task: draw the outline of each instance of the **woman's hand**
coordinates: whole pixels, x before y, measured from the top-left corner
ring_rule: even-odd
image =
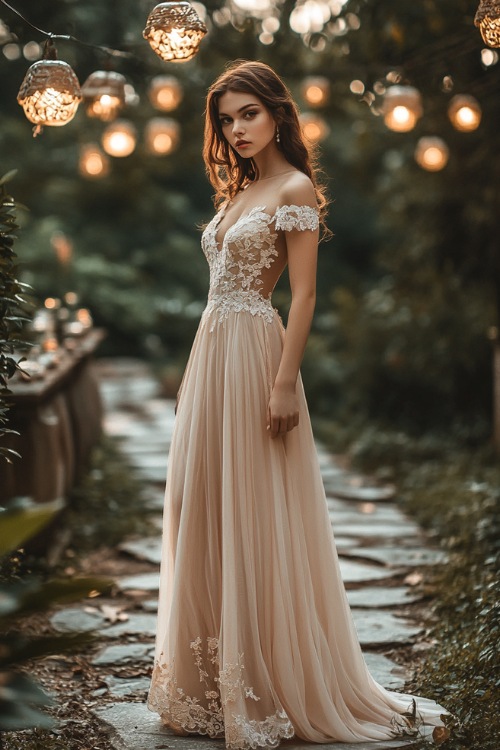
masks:
[[[268,407],[268,422],[267,427],[272,438],[282,435],[291,430],[299,424],[299,416],[298,399],[293,386],[277,386],[276,384],[272,391]]]

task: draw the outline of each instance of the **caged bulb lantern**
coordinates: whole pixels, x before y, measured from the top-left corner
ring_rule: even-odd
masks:
[[[145,139],[147,148],[149,152],[155,155],[166,155],[172,152],[177,147],[179,140],[180,130],[178,122],[170,118],[155,117],[148,122],[145,129]]]
[[[126,87],[126,80],[124,76],[118,73],[111,71],[94,71],[87,79],[82,86],[81,92],[86,104],[86,113],[91,117],[97,118],[103,121],[108,122],[114,119],[120,110],[125,106],[126,100],[125,85]]]
[[[49,40],[45,46],[44,59],[33,63],[27,71],[18,93],[17,100],[22,107],[28,120],[36,125],[34,132],[35,136],[42,131],[43,126],[64,126],[74,118],[82,97],[78,78],[69,64],[57,59],[57,53],[54,43]]]
[[[183,94],[182,86],[174,76],[160,75],[153,78],[148,89],[148,95],[152,105],[157,109],[163,111],[172,111],[176,109],[182,100]]]
[[[382,111],[385,123],[388,128],[396,132],[408,132],[413,129],[423,112],[420,93],[417,89],[411,86],[407,86],[393,85],[388,88],[384,96]]]
[[[484,43],[490,47],[500,48],[500,0],[481,0],[474,19],[474,23],[480,30]]]
[[[161,3],[154,7],[149,16],[143,34],[144,38],[148,41],[154,52],[165,62],[184,62],[192,59],[198,51],[200,43],[208,30],[190,3],[185,0],[179,0],[179,2],[167,2]]]

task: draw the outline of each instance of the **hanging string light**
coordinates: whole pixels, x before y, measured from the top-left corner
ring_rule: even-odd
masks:
[[[328,101],[330,90],[330,82],[326,77],[320,76],[311,76],[304,79],[301,86],[302,96],[309,105],[313,107],[321,107]]]
[[[189,61],[197,52],[201,41],[207,32],[207,29],[190,3],[185,0],[180,0],[176,2],[167,2],[161,3],[154,7],[149,16],[143,34],[144,38],[148,40],[152,48],[161,59],[167,62]]]
[[[305,112],[300,114],[300,123],[305,137],[312,142],[320,142],[326,138],[330,131],[329,127],[324,119],[315,113]]]
[[[126,81],[125,77],[119,73],[112,71],[100,71],[92,72],[82,86],[81,92],[86,105],[86,113],[91,117],[97,118],[103,121],[108,122],[114,119],[120,110],[125,106],[126,100],[126,95],[125,91]]]
[[[477,129],[481,121],[482,113],[481,108],[477,100],[473,97],[469,95],[456,95],[451,100],[448,109],[448,115],[454,127],[458,130],[464,132],[470,132]]]
[[[172,152],[178,144],[179,140],[180,130],[178,122],[170,118],[164,118],[159,117],[150,119],[145,128],[145,138],[146,146],[149,152],[156,155],[166,155]]]
[[[408,132],[414,128],[418,119],[422,116],[423,112],[420,93],[417,89],[411,86],[407,86],[393,85],[388,88],[384,96],[382,111],[384,117],[384,121],[387,127],[396,132]]]
[[[182,86],[174,76],[161,75],[153,78],[148,89],[148,95],[152,105],[157,109],[163,111],[172,111],[176,109],[182,100],[183,94]]]
[[[81,175],[90,179],[98,179],[104,177],[109,171],[109,160],[96,143],[90,143],[82,146],[80,150],[79,163],[79,170]]]
[[[131,154],[135,150],[137,139],[137,132],[135,126],[127,120],[117,120],[106,127],[102,135],[102,144],[104,149],[110,156],[119,157],[125,157]]]
[[[480,30],[484,43],[491,47],[500,47],[500,0],[481,0],[474,19],[474,23]]]
[[[28,120],[36,125],[33,132],[34,136],[42,132],[43,126],[64,126],[72,120],[76,113],[79,104],[82,98],[78,78],[69,64],[57,59],[57,53],[54,42],[50,39],[45,43],[44,54],[44,59],[33,63],[27,71],[18,93],[17,100],[22,107]]]
[[[415,159],[419,165],[425,170],[434,172],[442,170],[447,164],[449,157],[449,149],[445,142],[440,138],[436,136],[427,136],[419,139],[415,151]]]

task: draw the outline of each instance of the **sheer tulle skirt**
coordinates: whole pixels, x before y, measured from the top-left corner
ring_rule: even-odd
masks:
[[[155,664],[147,706],[160,714],[163,723],[177,731],[225,737],[228,748],[274,747],[284,738],[295,736],[316,743],[377,740],[415,731],[415,724],[440,725],[445,710],[432,700],[416,697],[416,723],[401,715],[411,711],[413,696],[386,690],[374,680],[366,668],[343,584],[301,377],[298,378],[299,426],[273,440],[267,430],[267,405],[283,347],[284,327],[275,310],[270,324],[261,316],[244,311],[230,313],[222,323],[212,320],[215,312],[203,314],[185,371],[168,464]]]

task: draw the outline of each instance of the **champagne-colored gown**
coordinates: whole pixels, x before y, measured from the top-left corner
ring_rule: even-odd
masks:
[[[277,253],[275,246],[279,231],[315,231],[319,225],[316,207],[256,206],[232,225],[218,244],[215,233],[226,208],[222,208],[202,233],[202,246],[210,267],[210,291],[184,374],[168,463],[155,663],[147,704],[171,729],[225,739],[228,748],[276,747],[282,738],[298,737],[316,743],[383,740],[410,730],[402,713],[410,710],[413,696],[386,690],[368,673],[344,589],[300,372],[298,377],[299,425],[286,434],[272,439],[266,427],[268,402],[282,352],[285,328],[277,312],[259,290]],[[416,696],[417,724],[441,725],[440,715],[447,711],[431,700]]]

